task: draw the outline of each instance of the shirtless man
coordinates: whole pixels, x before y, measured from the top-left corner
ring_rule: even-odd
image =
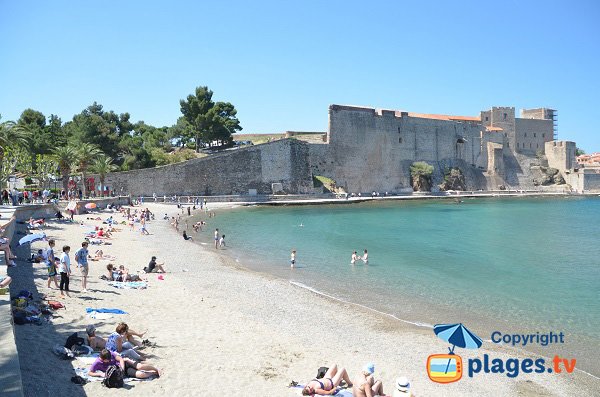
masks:
[[[373,372],[374,374],[374,364],[367,364],[360,373],[355,380],[354,385],[352,390],[354,397],[369,397],[380,396],[384,395],[382,383],[380,380],[374,382]]]
[[[364,254],[362,258],[363,262],[366,264],[368,264],[368,254],[367,249],[364,249]]]
[[[91,324],[86,327],[86,332],[88,336],[88,345],[94,350],[101,350],[105,348],[106,344],[106,340],[100,337],[95,335],[95,333],[96,329],[94,325]]]

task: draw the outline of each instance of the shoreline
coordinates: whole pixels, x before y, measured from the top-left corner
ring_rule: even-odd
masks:
[[[150,382],[138,382],[127,392],[137,397],[150,394],[219,395],[229,392],[257,391],[274,395],[297,395],[296,391],[286,389],[290,380],[305,381],[312,378],[317,367],[335,362],[349,369],[351,377],[368,361],[376,363],[376,376],[382,378],[389,392],[395,378],[401,375],[409,377],[416,395],[512,395],[522,392],[528,395],[544,392],[548,395],[591,395],[600,385],[578,373],[562,376],[524,374],[515,379],[484,374],[449,385],[435,384],[428,379],[423,365],[429,354],[446,351],[447,345],[424,330],[420,332],[409,326],[346,303],[332,301],[292,286],[289,282],[259,274],[203,246],[184,241],[167,222],[157,219],[149,224],[150,236],[143,236],[123,226],[111,245],[102,248],[134,271],[145,266],[150,255],[157,253],[159,263],[165,260],[167,273],[162,281],[151,275],[148,290],[114,290],[96,277],[103,272],[103,266],[92,263],[89,280],[91,293],[86,295],[76,292],[67,301],[67,307],[45,332],[34,326],[18,326],[16,330],[26,395],[49,396],[67,392],[71,395],[102,396],[106,391],[96,382],[83,387],[70,384],[68,367],[48,352],[52,343],[63,342],[70,332],[82,331],[90,321],[81,311],[84,306],[121,307],[129,313],[123,319],[136,330],[149,329],[148,337],[160,346],[151,350],[151,362],[166,370],[164,377]],[[53,224],[47,235],[57,238],[57,247],[68,241],[72,247],[81,240],[82,228],[76,224]],[[46,291],[42,267],[24,265],[19,269],[25,277],[29,270],[35,278],[35,294]],[[97,323],[99,334],[105,336],[120,319],[111,319]],[[150,208],[157,214],[179,212],[174,206],[158,204],[161,211]],[[46,359],[59,371],[49,374]],[[464,359],[477,355],[461,349]],[[496,357],[510,358],[505,352],[493,352]],[[72,289],[78,289],[79,280],[72,281]],[[88,223],[84,214],[75,218]]]
[[[351,299],[338,297],[344,295],[339,295],[330,289],[323,289],[323,286],[317,287],[299,280],[287,275],[284,270],[273,273],[266,269],[261,269],[260,263],[270,260],[267,258],[256,257],[256,253],[252,256],[245,255],[242,248],[229,248],[225,251],[215,251],[219,254],[229,258],[236,267],[240,267],[260,275],[266,275],[269,277],[275,277],[285,281],[297,287],[303,288],[311,292],[329,299],[364,308],[384,316],[392,318],[400,322],[411,324],[418,327],[423,326],[432,328],[431,321],[431,316],[404,316],[377,305],[365,305]],[[507,329],[519,328],[517,323],[513,323],[508,320],[494,320],[494,316],[489,316],[485,311],[470,309],[467,314],[463,313],[463,321],[467,321],[472,320],[468,323],[480,326],[489,343],[490,341],[490,332],[499,329],[509,330]],[[525,347],[514,347],[498,344],[498,348],[503,349],[503,348],[515,350],[521,353],[530,355],[535,354],[541,357],[548,358],[549,350],[548,346],[529,345]],[[575,343],[575,351],[559,346],[558,351],[553,353],[560,353],[565,354],[582,352],[586,342],[593,339],[586,334],[582,334],[585,339],[581,339],[582,333],[575,333],[570,336],[570,341],[579,341],[579,344]],[[596,380],[600,380],[598,374],[599,367],[589,360],[589,355],[582,354],[583,367],[576,367],[576,369]],[[196,237],[197,240],[204,238],[203,244],[209,243],[203,247],[210,247],[210,242],[209,235],[211,226],[219,226],[217,216],[217,220],[212,220],[212,225],[208,227],[205,231]],[[241,207],[238,203],[220,203],[220,206],[213,208],[219,211]],[[529,198],[540,199],[554,199],[561,198],[554,195],[551,197],[546,196],[530,195]],[[432,305],[428,301],[423,302],[415,298],[420,306]],[[519,332],[534,332],[538,330],[534,328],[522,329]],[[261,206],[263,203],[254,203],[249,206]],[[582,199],[590,196],[594,197],[597,195],[591,195],[581,196]],[[271,261],[269,268],[278,263]],[[244,258],[242,262],[237,261],[238,258]],[[331,203],[321,203],[327,205]],[[567,195],[568,198],[573,195]],[[304,203],[298,203],[299,206]]]

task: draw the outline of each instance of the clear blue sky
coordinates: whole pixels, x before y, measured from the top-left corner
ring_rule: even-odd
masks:
[[[234,103],[245,133],[274,133],[289,130],[327,130],[328,104],[348,104],[431,113],[474,115],[492,106],[545,107],[558,108],[559,138],[573,140],[586,151],[600,151],[599,127],[600,101],[600,1],[350,1],[346,0],[276,1],[0,1],[0,112],[5,120],[16,120],[28,106],[47,115],[58,114],[65,122],[96,100],[107,110],[130,113],[133,121],[143,120],[155,126],[172,125],[180,115],[179,102],[201,84],[214,90],[214,99]]]

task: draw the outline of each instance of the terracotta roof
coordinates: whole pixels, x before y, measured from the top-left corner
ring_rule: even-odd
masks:
[[[470,121],[479,122],[481,121],[480,117],[464,116],[445,115],[437,114],[425,114],[408,112],[408,116],[411,117],[423,118],[432,119],[442,120],[461,121]]]

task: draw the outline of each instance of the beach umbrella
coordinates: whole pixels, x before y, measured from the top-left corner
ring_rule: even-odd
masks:
[[[482,340],[476,335],[469,330],[461,323],[457,324],[436,324],[433,329],[436,335],[443,340],[453,345],[451,349],[449,348],[451,354],[453,354],[454,348],[457,346],[462,348],[475,349],[479,348],[482,344]],[[449,359],[446,369],[447,374],[451,359]]]
[[[29,243],[31,243],[42,240],[46,239],[46,237],[45,233],[38,233],[36,234],[30,234],[23,237],[19,240],[19,246]]]
[[[87,203],[85,206],[86,209],[94,209],[98,206],[94,203]]]
[[[476,335],[469,330],[461,323],[457,324],[438,324],[434,326],[434,333],[443,340],[453,345],[451,352],[453,352],[455,346],[462,347],[460,348],[476,349],[482,345],[482,340]]]

